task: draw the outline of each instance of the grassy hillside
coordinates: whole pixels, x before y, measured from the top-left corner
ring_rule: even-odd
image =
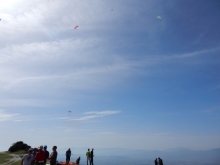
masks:
[[[23,156],[26,152],[22,150],[15,152],[12,153],[7,151],[8,152],[4,152],[0,153],[0,165],[6,163],[8,165],[20,165],[21,159],[15,162],[10,162],[10,159],[14,158],[13,157],[13,155],[15,155],[21,158],[23,157]]]
[[[13,157],[5,153],[0,153],[0,164],[2,164],[8,162],[8,160],[12,158]]]

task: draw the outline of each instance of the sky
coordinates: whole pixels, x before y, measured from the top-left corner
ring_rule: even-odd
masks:
[[[22,141],[33,147],[37,147],[45,144],[50,148],[55,145],[59,148],[79,147],[108,148],[120,148],[150,150],[163,150],[182,147],[194,150],[206,150],[220,147],[220,23],[220,0],[201,0],[197,1],[185,0],[96,0],[6,0],[0,0],[0,132],[0,151],[8,150],[12,143]]]

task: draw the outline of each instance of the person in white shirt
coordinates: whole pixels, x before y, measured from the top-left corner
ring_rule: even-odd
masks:
[[[32,153],[32,149],[31,147],[28,151],[28,154],[25,154],[22,159],[21,161],[21,165],[34,165],[34,155]]]

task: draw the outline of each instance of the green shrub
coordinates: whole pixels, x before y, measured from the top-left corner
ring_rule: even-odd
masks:
[[[12,145],[8,150],[8,151],[13,152],[15,152],[21,150],[25,150],[26,151],[30,148],[32,147],[26,144],[21,141],[19,141],[17,142],[12,144]]]

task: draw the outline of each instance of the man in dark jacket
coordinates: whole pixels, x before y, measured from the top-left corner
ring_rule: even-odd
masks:
[[[47,146],[45,144],[44,148],[45,156],[44,165],[46,165],[46,162],[49,157],[49,151],[47,151]]]

